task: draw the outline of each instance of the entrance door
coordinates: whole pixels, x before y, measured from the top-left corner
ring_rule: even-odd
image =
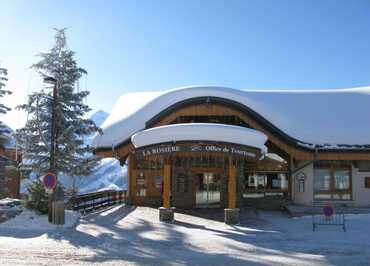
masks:
[[[195,205],[194,192],[193,188],[194,184],[193,185],[194,179],[192,173],[187,169],[179,167],[173,167],[172,177],[171,190],[172,203],[174,207],[183,208],[193,208]]]
[[[218,173],[202,173],[200,174],[196,174],[195,178],[195,182],[196,190],[195,188],[196,206],[199,207],[218,207],[220,203],[220,195],[221,175]]]

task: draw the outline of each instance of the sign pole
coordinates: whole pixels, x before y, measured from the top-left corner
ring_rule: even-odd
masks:
[[[55,125],[56,115],[56,111],[57,91],[57,81],[53,80],[54,85],[53,90],[53,96],[52,111],[51,132],[51,138],[50,159],[50,171],[53,175],[55,172],[55,150],[57,149],[55,141],[55,134],[56,130]],[[49,194],[48,211],[48,220],[51,224],[53,222],[52,213],[54,193],[54,192],[55,187],[52,192]]]
[[[57,176],[50,172],[43,177],[43,182],[45,189],[49,195],[48,202],[48,220],[51,224],[53,221],[52,209],[53,205],[53,192],[55,189],[57,185]]]

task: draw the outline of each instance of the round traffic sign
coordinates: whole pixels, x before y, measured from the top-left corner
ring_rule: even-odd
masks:
[[[44,187],[49,190],[54,190],[57,184],[57,179],[56,175],[55,175],[52,173],[47,173],[43,178]]]
[[[332,216],[334,212],[332,206],[330,204],[326,204],[323,209],[323,212],[326,217],[330,217]]]

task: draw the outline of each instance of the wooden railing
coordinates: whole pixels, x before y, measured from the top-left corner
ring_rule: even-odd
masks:
[[[126,191],[120,191],[108,190],[110,191],[105,191],[90,193],[82,195],[75,196],[70,199],[69,203],[72,209],[84,213],[90,212],[99,209],[108,207],[113,205],[125,203],[126,199]]]

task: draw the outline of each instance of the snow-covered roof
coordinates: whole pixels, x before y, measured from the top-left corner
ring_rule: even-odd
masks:
[[[141,131],[135,134],[131,137],[131,141],[136,148],[155,144],[168,142],[187,141],[195,140],[200,141],[211,141],[231,143],[235,143],[257,148],[263,152],[267,152],[267,147],[264,145],[267,140],[267,136],[261,132],[252,129],[236,126],[219,124],[201,123],[189,123],[185,124],[179,124],[156,127]]]
[[[297,140],[297,144],[301,142],[321,145],[328,144],[334,148],[336,144],[359,145],[370,145],[370,87],[348,89],[318,90],[238,90],[224,87],[204,86],[193,86],[158,92],[141,92],[125,94],[118,99],[110,115],[102,126],[104,134],[95,137],[93,144],[96,148],[115,146],[127,140],[135,133],[145,129],[146,123],[162,111],[175,104],[182,101],[200,97],[215,97],[233,101],[253,110],[287,135]],[[308,147],[311,145],[303,144]]]

